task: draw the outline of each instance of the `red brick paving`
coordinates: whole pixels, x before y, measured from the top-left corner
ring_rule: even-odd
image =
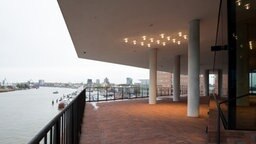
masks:
[[[97,103],[98,108],[96,111],[90,103],[87,103],[85,113],[84,122],[82,128],[82,132],[80,144],[176,144],[205,144],[207,140],[207,136],[205,132],[207,114],[208,108],[206,104],[200,104],[200,118],[188,118],[186,115],[186,101],[182,99],[182,102],[171,102],[171,99],[160,101],[155,105],[149,105],[147,99],[141,99],[139,100],[135,100],[112,102]]]

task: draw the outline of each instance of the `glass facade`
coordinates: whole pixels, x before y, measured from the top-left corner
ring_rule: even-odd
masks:
[[[254,112],[255,108],[255,96],[252,94],[256,92],[256,27],[256,1],[248,0],[227,0],[228,16],[228,42],[229,50],[228,48],[229,62],[228,71],[229,77],[228,104],[228,124],[230,129],[256,129],[256,116]]]

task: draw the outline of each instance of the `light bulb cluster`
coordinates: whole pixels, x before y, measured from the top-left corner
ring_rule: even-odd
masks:
[[[173,35],[167,35],[163,33],[162,33],[158,35],[152,36],[153,35],[149,36],[143,35],[143,36],[136,38],[124,38],[124,42],[130,44],[144,46],[149,47],[149,48],[153,46],[165,46],[169,44],[174,44],[181,45],[181,42],[187,40],[188,36],[187,35],[182,33],[183,32],[178,32],[177,34]]]
[[[249,47],[251,51],[254,47],[253,46],[253,41],[249,41]]]
[[[236,5],[240,7],[242,7],[247,10],[251,9],[251,6],[252,4],[246,1],[242,2],[242,0],[236,0]]]

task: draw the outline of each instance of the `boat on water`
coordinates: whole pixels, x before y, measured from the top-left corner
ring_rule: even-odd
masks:
[[[58,91],[54,91],[53,94],[58,94],[59,92]]]

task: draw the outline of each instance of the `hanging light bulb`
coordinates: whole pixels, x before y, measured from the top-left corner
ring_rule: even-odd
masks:
[[[177,41],[177,44],[180,45],[181,43],[181,41]]]
[[[136,43],[136,40],[133,40],[133,44],[136,45],[137,41]]]
[[[245,9],[248,10],[250,9],[250,4],[248,3],[244,5]]]
[[[151,47],[151,45],[149,44],[146,45],[149,47]]]
[[[143,40],[146,40],[146,36],[142,36]]]
[[[180,32],[178,33],[179,37],[182,37],[182,32]]]
[[[158,43],[156,44],[160,44],[160,40],[155,41]]]
[[[176,43],[176,39],[172,39],[173,43]]]
[[[187,35],[183,35],[183,38],[186,39],[187,39]]]
[[[241,4],[241,0],[236,0],[237,5],[240,6]]]
[[[141,46],[144,46],[144,42],[141,42]]]
[[[161,38],[164,38],[164,34],[162,34],[164,33],[160,34]]]
[[[252,51],[253,47],[252,41],[249,41],[249,47]]]
[[[124,42],[127,43],[128,43],[128,38],[124,38]]]
[[[167,40],[170,41],[170,36],[167,36]]]
[[[152,38],[150,38],[150,42],[154,42],[154,39]]]
[[[166,44],[166,42],[162,42],[162,45],[165,46]]]

